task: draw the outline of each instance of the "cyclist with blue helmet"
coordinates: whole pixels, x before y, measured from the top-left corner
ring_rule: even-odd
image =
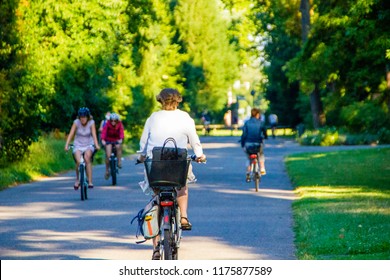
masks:
[[[80,185],[78,170],[82,153],[84,153],[84,157],[86,165],[86,171],[89,184],[88,187],[93,189],[92,176],[92,157],[95,149],[99,150],[100,148],[97,138],[95,123],[90,113],[90,111],[87,107],[83,107],[78,110],[78,117],[73,123],[68,136],[65,147],[65,150],[68,151],[70,142],[74,137],[74,143],[73,155],[76,162],[76,181],[73,188],[77,191]]]

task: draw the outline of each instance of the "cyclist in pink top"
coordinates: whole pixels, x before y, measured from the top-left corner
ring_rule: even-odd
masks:
[[[95,123],[91,116],[90,111],[87,107],[81,107],[78,112],[78,118],[74,121],[67,139],[65,147],[65,151],[69,150],[70,141],[74,138],[74,146],[73,155],[76,162],[76,181],[74,187],[76,191],[80,186],[78,170],[82,153],[84,153],[84,157],[86,165],[86,171],[89,184],[88,188],[93,188],[92,177],[92,156],[96,148],[98,151],[100,148],[97,138]]]

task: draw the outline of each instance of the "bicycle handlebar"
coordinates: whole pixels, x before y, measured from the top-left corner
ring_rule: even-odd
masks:
[[[106,145],[113,144],[117,145],[115,144],[122,144],[118,142],[120,141],[105,141],[106,143]]]
[[[196,161],[197,158],[197,157],[194,153],[193,155],[186,157],[189,159],[191,159],[191,161]],[[137,157],[135,165],[137,165],[143,163],[143,161],[140,161]],[[204,163],[204,165],[207,161],[206,157],[205,159],[201,160],[202,161],[197,161],[199,163]]]

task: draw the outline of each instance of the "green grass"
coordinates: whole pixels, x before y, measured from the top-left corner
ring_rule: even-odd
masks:
[[[295,241],[297,249],[297,255],[299,259],[361,259],[365,260],[376,259],[390,259],[390,148],[369,149],[316,154],[302,154],[289,156],[286,160],[287,170],[295,186],[299,199],[293,203]]]

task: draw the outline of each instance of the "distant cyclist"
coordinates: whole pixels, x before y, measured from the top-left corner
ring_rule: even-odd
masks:
[[[122,123],[120,120],[119,115],[115,113],[110,113],[110,119],[103,128],[101,136],[102,140],[102,144],[105,146],[106,156],[106,162],[105,160],[106,166],[105,179],[107,180],[109,177],[109,158],[112,152],[112,143],[116,143],[115,145],[117,154],[118,164],[118,168],[122,168],[122,144],[124,137],[124,128]]]
[[[261,111],[254,107],[251,111],[251,118],[244,124],[241,139],[241,145],[248,157],[247,165],[246,178],[246,182],[250,181],[250,166],[249,155],[247,152],[247,147],[254,145],[259,145],[259,153],[258,153],[260,165],[260,171],[262,175],[266,175],[265,164],[265,159],[263,150],[264,146],[263,140],[268,138],[266,130],[263,124],[260,119]]]
[[[101,136],[103,129],[107,122],[109,122],[110,118],[110,114],[112,114],[108,111],[109,112],[106,112],[105,118],[101,121],[99,129],[99,140],[101,143]]]
[[[93,188],[92,177],[92,156],[95,150],[95,147],[98,151],[100,148],[97,138],[95,123],[91,116],[90,111],[87,107],[83,107],[78,110],[78,117],[73,123],[65,145],[65,150],[68,151],[70,142],[74,138],[74,143],[73,155],[75,159],[76,163],[76,181],[74,185],[74,189],[77,190],[80,186],[78,170],[82,153],[84,153],[84,157],[86,165],[86,171],[89,184],[88,188]]]
[[[271,127],[272,133],[272,137],[274,138],[276,137],[275,132],[278,122],[278,118],[276,114],[270,114],[268,120],[269,118],[269,122]]]

